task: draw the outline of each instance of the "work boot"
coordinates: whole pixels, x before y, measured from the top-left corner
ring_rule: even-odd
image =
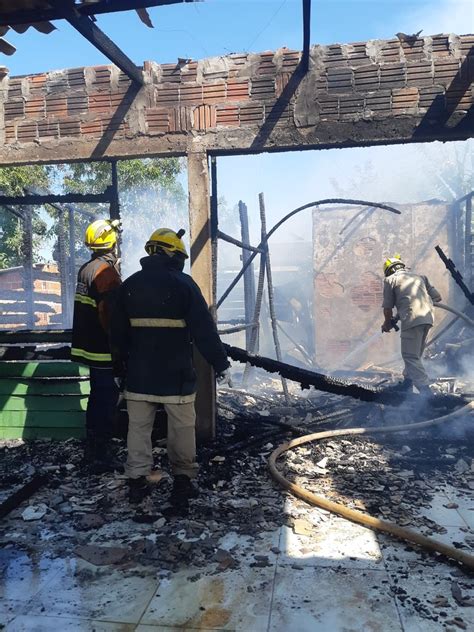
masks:
[[[412,393],[413,391],[413,382],[412,380],[408,378],[404,378],[403,380],[394,386],[394,390],[396,390],[402,392],[408,392]]]
[[[428,385],[417,385],[416,387],[420,395],[430,398],[434,397],[434,393],[433,392]]]
[[[96,439],[92,441],[88,438],[86,442],[86,447],[84,455],[84,464],[87,465],[89,472],[97,475],[116,472],[120,473],[124,473],[124,466],[122,462],[117,459],[113,452],[108,440],[104,442],[104,441]]]
[[[171,492],[170,501],[173,505],[187,504],[188,500],[199,497],[199,491],[188,476],[180,474],[174,477],[173,487]]]
[[[131,504],[137,504],[142,502],[151,492],[151,490],[148,484],[145,475],[137,478],[128,480],[129,490],[128,499]]]

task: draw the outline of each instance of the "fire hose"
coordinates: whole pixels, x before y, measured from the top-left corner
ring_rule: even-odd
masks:
[[[462,563],[467,567],[474,570],[474,556],[414,531],[350,508],[317,495],[290,481],[283,476],[277,468],[276,461],[282,454],[291,449],[311,442],[334,437],[353,435],[366,435],[416,430],[448,422],[459,417],[474,413],[474,401],[451,413],[434,419],[407,425],[397,425],[385,427],[363,428],[352,428],[314,433],[294,439],[282,444],[273,451],[268,460],[268,464],[271,475],[281,486],[287,489],[296,496],[315,506],[339,515],[351,521],[373,529],[385,532],[398,538],[422,547],[431,552],[435,552]]]
[[[474,328],[474,321],[467,316],[462,312],[443,303],[437,302],[439,303],[434,303],[434,306],[450,312],[454,314],[458,317],[465,321],[470,327]]]

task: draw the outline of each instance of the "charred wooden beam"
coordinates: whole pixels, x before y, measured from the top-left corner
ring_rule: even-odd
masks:
[[[467,287],[461,274],[456,268],[455,264],[451,259],[447,257],[441,247],[438,244],[435,248],[437,253],[445,265],[454,280],[460,288],[470,303],[474,305],[474,293]]]
[[[21,343],[25,344],[32,343],[40,344],[57,343],[71,343],[72,339],[72,331],[70,330],[57,329],[57,330],[50,329],[48,330],[42,330],[32,331],[28,330],[18,331],[0,331],[0,344],[16,344]]]
[[[30,497],[47,482],[47,477],[43,475],[36,475],[27,483],[2,502],[0,505],[0,519],[1,519],[8,515],[12,510],[16,509],[19,505]]]
[[[110,186],[103,193],[93,194],[67,193],[69,194],[47,194],[43,195],[35,194],[29,194],[22,196],[10,196],[0,195],[0,206],[7,205],[41,205],[55,203],[108,203],[112,201],[113,190]]]
[[[310,33],[311,11],[311,0],[303,0],[303,49],[301,63],[302,70],[306,73],[309,69],[310,45]]]
[[[0,346],[0,361],[29,361],[27,362],[42,360],[70,360],[70,346],[48,348],[44,349],[38,349],[34,346]]]

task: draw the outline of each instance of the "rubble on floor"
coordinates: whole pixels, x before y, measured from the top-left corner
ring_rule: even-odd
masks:
[[[0,523],[1,563],[4,583],[25,558],[56,564],[64,560],[75,561],[75,582],[103,582],[117,572],[134,582],[152,578],[162,582],[141,623],[169,625],[156,614],[163,611],[167,582],[184,581],[199,588],[222,576],[222,581],[245,582],[247,596],[266,594],[275,581],[275,630],[286,629],[277,621],[297,622],[287,608],[307,609],[314,598],[297,592],[289,578],[294,572],[311,581],[310,570],[317,566],[323,580],[337,592],[337,582],[352,582],[352,566],[365,576],[364,584],[374,602],[393,599],[393,617],[416,616],[431,626],[438,622],[442,630],[473,629],[474,582],[461,568],[385,536],[378,535],[304,503],[279,489],[269,477],[266,460],[273,449],[290,437],[324,429],[360,425],[388,425],[396,415],[414,420],[430,417],[430,408],[397,410],[378,405],[347,401],[331,395],[293,393],[290,407],[278,393],[278,380],[268,380],[258,394],[223,388],[219,395],[219,417],[217,440],[200,451],[199,498],[191,501],[187,515],[170,515],[168,498],[172,479],[166,475],[138,508],[128,504],[126,478],[119,475],[90,476],[81,469],[81,441],[6,441],[0,445],[0,502],[38,472],[47,472],[48,482]],[[440,429],[423,433],[331,440],[287,452],[279,464],[285,476],[311,491],[347,505],[441,538],[467,551],[474,551],[474,443]],[[221,626],[204,610],[190,628],[215,629]],[[168,471],[166,449],[159,442],[154,449],[156,468]],[[257,615],[250,625],[232,619],[233,629],[264,630]],[[382,614],[377,629],[400,630],[396,622],[385,627]],[[341,627],[319,615],[334,630],[364,628]],[[115,441],[117,452],[124,459],[124,442]],[[434,577],[417,586],[429,568]],[[420,626],[406,629],[435,630],[439,628]],[[282,587],[289,591],[288,599],[283,598]],[[249,581],[249,572],[261,579]],[[100,618],[97,613],[89,613],[90,619]],[[298,629],[321,629],[303,626]]]

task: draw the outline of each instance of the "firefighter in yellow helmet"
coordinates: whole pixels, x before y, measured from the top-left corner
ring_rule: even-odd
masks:
[[[399,387],[403,390],[411,391],[414,385],[420,393],[430,395],[429,379],[422,362],[422,358],[428,334],[434,322],[433,303],[441,301],[441,296],[435,287],[431,285],[427,277],[410,272],[398,254],[386,259],[383,265],[384,278],[383,297],[384,320],[381,331],[388,332],[393,328],[393,308],[397,310],[401,325],[401,354],[404,361],[404,380]]]
[[[96,473],[112,471],[118,467],[111,454],[111,434],[118,394],[118,389],[114,381],[109,340],[111,302],[113,294],[121,283],[117,262],[117,238],[120,225],[118,221],[100,219],[90,224],[85,231],[85,244],[92,252],[91,259],[79,269],[74,303],[71,360],[87,365],[90,371],[90,391],[86,414],[86,442],[84,456],[84,462]]]
[[[129,425],[127,442],[128,456],[125,471],[129,478],[129,501],[139,503],[150,491],[147,480],[153,466],[152,444],[151,437],[157,405],[164,405],[168,420],[167,450],[174,478],[171,500],[175,506],[186,507],[189,498],[196,496],[197,491],[192,481],[197,474],[195,434],[195,416],[196,376],[193,364],[193,349],[194,345],[214,369],[220,381],[226,375],[229,363],[211,314],[199,288],[189,275],[182,272],[188,255],[182,239],[185,230],[174,231],[164,227],[154,232],[144,246],[148,256],[140,260],[142,269],[127,279],[119,289],[112,320],[112,349],[116,376],[124,378],[124,396],[127,402]]]

